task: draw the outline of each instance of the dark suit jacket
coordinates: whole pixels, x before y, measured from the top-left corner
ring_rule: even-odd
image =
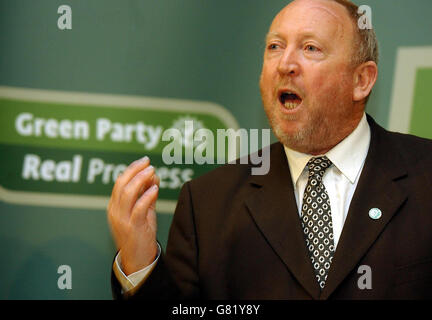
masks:
[[[185,184],[182,189],[170,231],[166,254],[162,255],[151,275],[132,298],[274,299],[407,299],[432,298],[432,141],[412,136],[388,132],[368,117],[371,130],[371,142],[366,161],[345,222],[324,289],[320,292],[307,251],[302,231],[290,173],[283,147],[279,142],[270,146],[271,167],[267,175],[251,176],[251,165],[228,164]],[[372,289],[359,289],[358,282],[363,273],[358,272],[362,264],[371,267]],[[370,208],[380,208],[383,217],[375,221],[368,216]],[[112,282],[114,297],[121,298],[119,284],[113,275]]]

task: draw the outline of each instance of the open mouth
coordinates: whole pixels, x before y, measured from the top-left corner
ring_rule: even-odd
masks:
[[[279,100],[284,107],[288,109],[295,109],[300,103],[301,105],[302,100],[297,94],[291,91],[284,91],[279,94]]]

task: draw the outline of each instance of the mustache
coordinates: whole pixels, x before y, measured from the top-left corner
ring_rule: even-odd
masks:
[[[291,81],[281,81],[277,82],[274,88],[274,91],[276,95],[282,88],[283,90],[287,89],[290,91],[292,91],[298,95],[304,97],[304,90],[302,87],[302,86],[295,84]]]

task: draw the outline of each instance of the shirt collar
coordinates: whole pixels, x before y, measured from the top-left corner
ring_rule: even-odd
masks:
[[[354,183],[364,163],[368,150],[370,142],[370,128],[366,118],[366,114],[364,113],[359,123],[354,131],[338,144],[325,154],[328,158],[343,175],[352,183]],[[313,155],[301,153],[284,146],[285,151],[289,166],[294,186],[305,168],[307,162],[313,157]]]

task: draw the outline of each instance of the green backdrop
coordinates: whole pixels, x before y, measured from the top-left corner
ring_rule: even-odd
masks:
[[[72,117],[73,113],[77,119],[92,119],[109,114],[107,107],[117,111],[108,117],[114,122],[125,115],[119,105],[131,112],[135,100],[157,111],[154,120],[146,110],[142,114],[145,121],[159,121],[157,114],[166,103],[177,106],[177,115],[166,115],[166,126],[177,117],[193,116],[213,129],[217,127],[269,128],[261,105],[258,84],[263,48],[263,40],[272,18],[289,1],[275,0],[130,0],[126,1],[108,0],[0,0],[0,84],[2,88],[0,115],[1,186],[4,190],[0,203],[0,299],[111,299],[110,278],[112,260],[116,250],[110,234],[105,211],[99,203],[93,207],[81,205],[81,200],[74,200],[73,193],[98,195],[99,191],[108,197],[111,185],[105,184],[102,191],[93,190],[85,184],[69,187],[42,182],[32,184],[22,179],[20,170],[24,154],[31,153],[46,157],[69,159],[75,154],[128,164],[134,159],[146,154],[146,150],[130,145],[120,144],[92,145],[90,141],[65,142],[39,138],[18,137],[14,129],[14,120],[21,110],[45,117]],[[367,110],[380,124],[388,128],[432,138],[432,97],[430,88],[432,84],[432,22],[430,15],[432,4],[431,0],[363,0],[355,3],[369,5],[372,9],[374,27],[380,41],[381,51],[379,78],[372,95]],[[158,212],[158,238],[165,246],[172,217],[172,204],[178,192],[178,188],[165,193],[172,201]],[[60,290],[57,285],[58,277],[57,268],[61,265],[70,265],[72,272],[72,290]],[[64,3],[72,8],[72,29],[60,30],[56,24],[60,16],[56,11]],[[39,97],[40,92],[55,96],[58,91],[69,98],[50,110],[50,103]],[[62,194],[69,193],[69,198],[53,198],[58,202],[48,203],[51,198],[38,197],[37,191],[54,193],[63,188]],[[404,69],[407,65],[400,55],[414,61],[411,80],[405,79]],[[5,97],[16,88],[27,94],[22,102]],[[422,59],[410,58],[409,48],[415,48]],[[195,170],[195,177],[212,168],[211,166]],[[218,116],[224,112],[232,121],[225,121]],[[402,108],[409,116],[402,115],[394,106]],[[208,114],[213,107],[223,112]],[[187,108],[192,105],[197,105],[193,112]],[[127,121],[139,121],[138,115]],[[28,102],[33,107],[23,107]]]

